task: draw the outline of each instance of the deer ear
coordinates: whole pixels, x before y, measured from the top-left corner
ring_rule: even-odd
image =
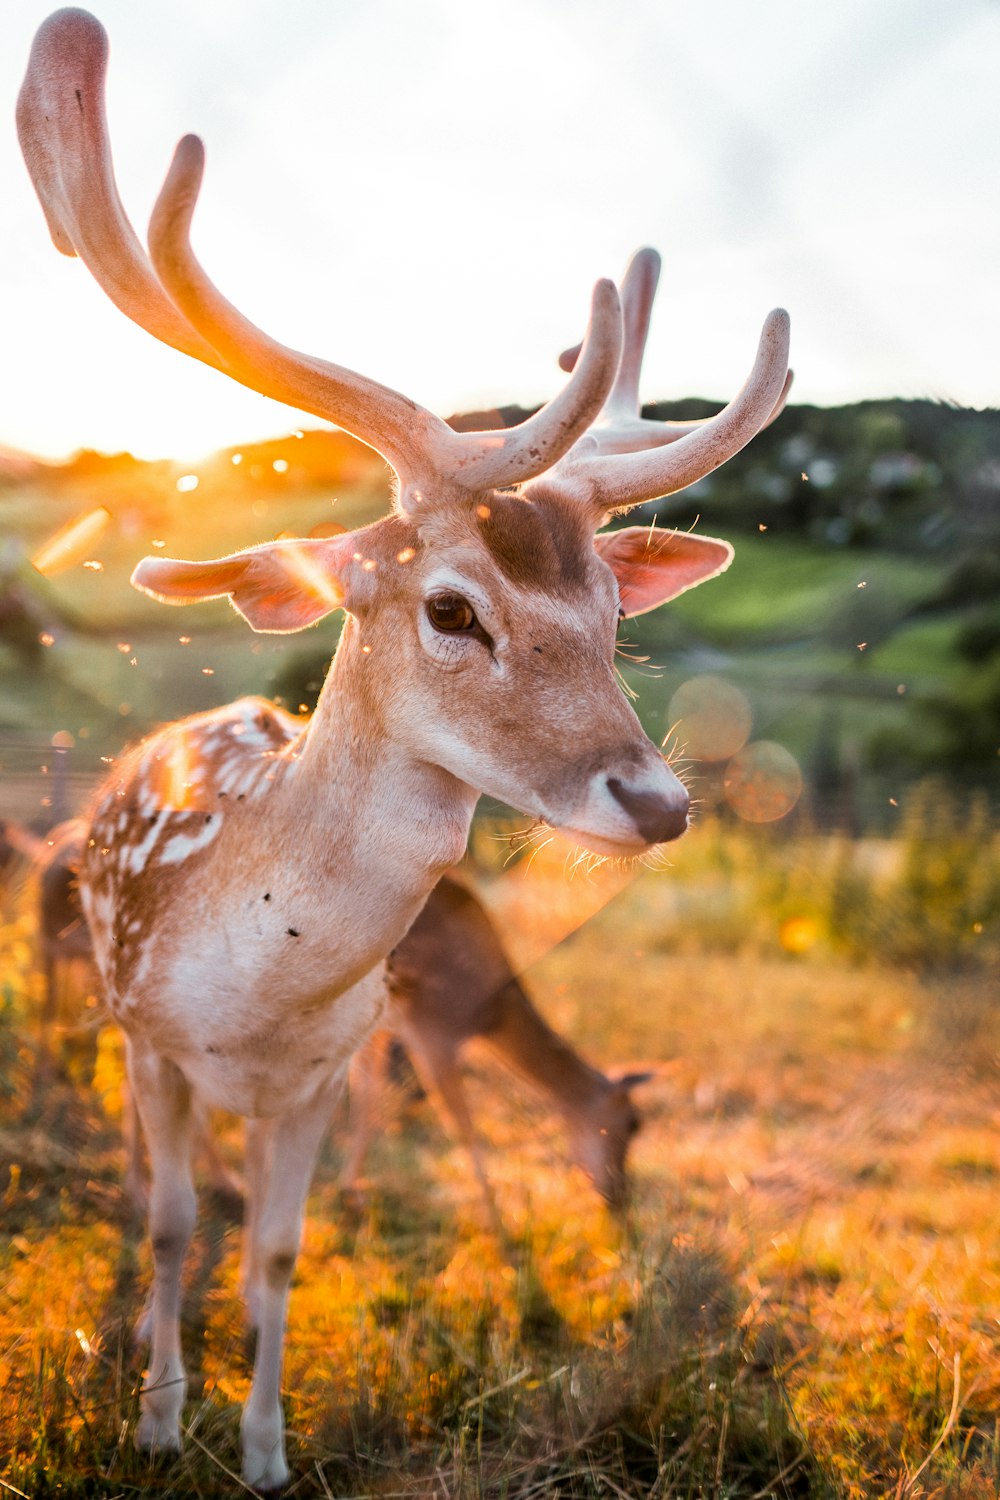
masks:
[[[346,602],[347,575],[351,569],[356,543],[349,533],[333,538],[283,540],[246,549],[223,558],[198,562],[147,556],[138,564],[131,578],[133,586],[160,601],[171,604],[188,604],[226,595],[256,632],[289,633],[306,628]]]
[[[655,1068],[641,1071],[633,1071],[610,1075],[610,1081],[617,1087],[627,1091],[653,1081],[659,1076]]]
[[[623,616],[630,617],[649,611],[726,570],[734,555],[732,546],[726,541],[670,530],[653,530],[643,527],[630,527],[598,534],[595,538],[595,548],[602,559],[613,571],[618,582]]]

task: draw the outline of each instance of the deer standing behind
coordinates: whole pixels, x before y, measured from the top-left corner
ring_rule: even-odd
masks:
[[[388,1028],[378,1031],[351,1064],[350,1136],[340,1178],[342,1187],[353,1191],[375,1129],[383,1122],[391,1037],[398,1036],[406,1046],[422,1084],[467,1149],[490,1211],[494,1210],[492,1194],[462,1081],[459,1057],[465,1042],[481,1039],[499,1059],[533,1083],[564,1117],[572,1156],[612,1208],[621,1207],[627,1193],[627,1153],[641,1122],[629,1090],[655,1076],[649,1070],[611,1077],[586,1062],[539,1014],[511,965],[498,932],[480,901],[465,885],[447,875],[438,882],[410,930],[388,959]]]
[[[608,514],[686,486],[727,460],[774,415],[786,389],[788,318],[779,310],[766,319],[753,372],[735,401],[703,425],[671,428],[639,419],[637,385],[655,277],[655,257],[640,256],[620,298],[612,281],[597,282],[588,333],[563,391],[525,423],[499,433],[457,433],[415,402],[355,372],[288,348],[260,331],[222,296],[196,259],[188,238],[205,162],[197,137],[181,140],[152,214],[147,257],[125,214],[115,184],[103,102],[108,38],[86,11],[60,10],[39,28],[17,110],[21,143],[57,249],[81,257],[118,307],[159,339],[259,391],[338,424],[382,453],[399,479],[393,514],[351,535],[269,543],[207,562],[145,558],[132,579],[150,597],[173,605],[227,596],[255,630],[297,631],[343,607],[345,627],[314,715],[306,728],[261,699],[249,699],[166,726],[121,756],[95,798],[79,884],[108,1006],[126,1034],[129,1075],[151,1161],[151,1347],[135,1441],[144,1449],[179,1449],[186,1380],[180,1341],[181,1268],[197,1212],[190,1164],[199,1108],[219,1107],[247,1118],[247,1196],[244,1289],[257,1336],[252,1382],[241,1420],[243,1479],[260,1490],[288,1481],[280,1389],[287,1300],[313,1166],[350,1058],[377,1025],[385,1003],[384,960],[412,924],[435,883],[463,854],[475,802],[484,791],[600,853],[635,855],[686,830],[689,796],[623,697],[613,671],[617,619],[645,611],[724,570],[733,556],[728,542],[633,527],[594,535]]]

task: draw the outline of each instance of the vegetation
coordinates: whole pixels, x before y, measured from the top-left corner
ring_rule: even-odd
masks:
[[[725,577],[622,629],[621,669],[651,732],[684,755],[702,808],[699,827],[677,848],[670,872],[578,871],[557,843],[512,858],[509,818],[488,806],[473,830],[471,861],[548,1017],[607,1067],[652,1061],[629,1216],[613,1220],[566,1162],[564,1142],[543,1109],[476,1058],[471,1091],[506,1229],[500,1243],[485,1223],[474,1177],[426,1108],[413,1103],[376,1145],[366,1201],[346,1206],[336,1196],[337,1129],[316,1180],[293,1301],[285,1400],[296,1495],[511,1497],[975,1497],[1000,1494],[1000,1253],[996,1231],[1000,1105],[1000,852],[993,818],[1000,737],[999,423],[996,415],[894,401],[825,412],[793,407],[730,466],[659,511],[663,522],[734,537],[738,561]],[[311,708],[336,637],[332,623],[293,641],[256,638],[217,604],[174,613],[135,595],[126,579],[139,554],[221,553],[277,533],[362,524],[386,506],[385,469],[338,434],[304,434],[184,468],[84,453],[70,466],[0,465],[0,813],[44,826],[78,807],[109,755],[157,722],[253,691]],[[0,1490],[25,1496],[238,1495],[237,1417],[251,1359],[236,1290],[239,1233],[224,1203],[213,1204],[196,1238],[187,1279],[188,1441],[181,1460],[145,1460],[131,1445],[143,1359],[130,1340],[149,1278],[148,1246],[120,1190],[120,1043],[96,1003],[68,986],[52,1071],[45,1068],[30,881],[0,912]],[[27,561],[58,525],[100,504],[113,520],[86,560],[43,579]],[[740,762],[746,737],[774,744],[771,761]],[[239,1130],[220,1119],[223,1148],[238,1161]],[[706,750],[691,703],[706,705],[712,733]]]
[[[755,737],[779,741],[796,757],[807,781],[813,819],[890,833],[905,786],[933,772],[965,790],[980,786],[996,799],[1000,743],[1000,417],[919,402],[871,402],[831,411],[795,406],[731,463],[682,495],[643,509],[650,518],[734,538],[737,560],[726,576],[623,628],[623,669],[651,733],[661,737],[672,727],[671,698],[682,682],[706,672],[724,675],[748,697]],[[8,689],[0,708],[3,771],[27,774],[46,762],[36,752],[61,730],[76,741],[61,764],[83,782],[100,772],[101,758],[161,721],[252,690],[279,696],[290,708],[311,708],[337,636],[334,620],[294,639],[254,638],[218,605],[168,611],[131,591],[126,580],[138,555],[156,548],[169,555],[220,553],[274,535],[361,524],[383,511],[388,501],[388,471],[369,451],[338,433],[311,432],[214,456],[187,472],[179,465],[81,453],[69,466],[17,465],[0,484],[0,667]],[[59,524],[100,503],[114,520],[83,564],[51,578],[41,578],[27,561]],[[33,803],[0,786],[0,813],[45,821],[38,790]],[[708,404],[688,402],[654,410],[672,416],[702,415]],[[492,419],[514,421],[522,413],[512,407]]]
[[[928,784],[905,805],[897,838],[878,841],[743,825],[730,815],[705,820],[680,849],[670,874],[606,870],[566,879],[565,852],[552,846],[504,869],[505,844],[482,826],[476,840],[480,880],[548,1015],[607,1066],[657,1059],[657,1078],[646,1090],[630,1215],[616,1222],[566,1161],[564,1144],[543,1109],[477,1058],[471,1087],[506,1228],[502,1244],[488,1231],[472,1171],[424,1106],[413,1105],[376,1145],[366,1202],[346,1207],[336,1195],[337,1132],[316,1181],[292,1306],[286,1405],[296,1494],[500,1496],[980,1496],[1000,1489],[997,1186],[1000,847],[977,804],[967,808]],[[142,1360],[130,1343],[148,1275],[148,1249],[119,1189],[120,1048],[95,1009],[67,1011],[59,1082],[37,1087],[39,983],[30,951],[30,889],[10,906],[2,963],[5,1027],[0,1185],[10,1240],[0,1251],[0,1345],[4,1352],[0,1479],[26,1496],[237,1495],[237,1405],[248,1385],[249,1353],[236,1291],[239,1234],[219,1203],[199,1229],[188,1278],[186,1338],[192,1377],[184,1458],[149,1462],[130,1446]],[[224,1143],[236,1157],[238,1131],[221,1121]]]

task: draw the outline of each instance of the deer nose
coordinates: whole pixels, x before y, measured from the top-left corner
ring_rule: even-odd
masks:
[[[681,836],[687,828],[689,797],[687,792],[680,784],[668,794],[631,788],[617,777],[608,777],[608,790],[629,816],[644,839],[651,844],[671,841]]]

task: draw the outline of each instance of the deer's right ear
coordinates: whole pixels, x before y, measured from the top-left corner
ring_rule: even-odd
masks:
[[[226,595],[256,632],[289,633],[306,628],[346,602],[348,574],[354,566],[355,540],[349,533],[335,538],[283,540],[254,547],[222,558],[198,562],[155,557],[144,558],[134,570],[131,581],[136,588],[167,604],[188,604]]]

